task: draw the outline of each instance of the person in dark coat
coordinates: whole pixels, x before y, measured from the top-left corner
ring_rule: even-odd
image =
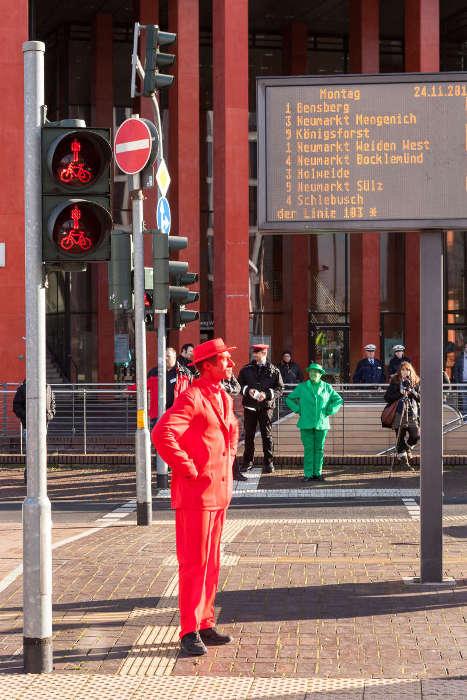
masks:
[[[224,389],[228,394],[232,396],[238,396],[241,392],[241,388],[240,384],[238,380],[232,372],[232,376],[222,381],[221,383]]]
[[[24,379],[21,385],[17,389],[13,401],[13,411],[21,422],[25,440],[27,436],[26,405],[26,379]],[[50,385],[51,384],[46,384],[46,417],[47,425],[55,417],[56,411],[55,395]],[[25,467],[24,472],[24,482],[27,483],[27,470]]]
[[[180,353],[176,359],[179,364],[185,367],[189,367],[187,368],[194,373],[194,368],[192,364],[193,355],[194,349],[194,345],[190,343],[186,343],[181,347]]]
[[[176,360],[176,350],[170,347],[166,349],[166,409],[169,409],[180,394],[190,386],[193,380],[193,376],[188,367],[182,365]],[[158,367],[156,366],[149,370],[147,377],[147,390],[149,393],[149,412],[150,431],[157,422],[159,414],[158,393]],[[135,383],[128,386],[126,390],[134,392],[138,389]]]
[[[396,401],[398,402],[395,419],[392,426],[396,434],[396,442],[397,464],[411,469],[409,458],[411,449],[417,444],[420,436],[420,380],[413,367],[409,362],[404,361],[400,365],[397,373],[392,376],[384,397],[388,405]]]
[[[240,384],[238,380],[233,373],[232,369],[230,369],[231,374],[225,379],[220,382],[226,393],[232,397],[237,396],[241,393],[241,388]],[[238,458],[236,457],[233,463],[233,476],[234,480],[248,482],[248,477],[240,471],[238,462]]]
[[[372,384],[379,384],[385,382],[385,374],[383,365],[381,361],[375,357],[376,346],[370,343],[364,346],[365,356],[363,359],[358,362],[353,378],[353,383]]]
[[[298,364],[293,361],[292,360],[291,352],[285,351],[282,355],[281,361],[278,366],[284,384],[291,384],[295,385],[304,381],[304,376],[302,371]]]
[[[254,454],[254,442],[257,424],[259,424],[263,442],[264,464],[264,473],[270,473],[274,471],[273,457],[272,420],[276,401],[282,395],[284,386],[279,369],[267,359],[267,352],[270,346],[263,344],[257,344],[252,347],[253,360],[241,369],[238,378],[241,386],[243,398],[245,442],[243,461],[243,470],[248,470],[253,466]]]
[[[27,427],[26,418],[26,379],[24,379],[21,385],[17,389],[13,401],[13,411],[20,420],[23,428],[25,431]],[[49,384],[46,384],[46,417],[47,423],[52,420],[55,416],[56,411],[55,396]]]
[[[388,365],[388,374],[389,378],[393,375],[397,373],[399,367],[402,362],[411,362],[410,358],[404,355],[405,347],[402,345],[395,345],[392,349],[393,355]]]

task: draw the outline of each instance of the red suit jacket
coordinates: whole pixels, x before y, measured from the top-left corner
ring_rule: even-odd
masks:
[[[179,396],[154,427],[152,433],[152,440],[158,452],[171,468],[172,472],[171,493],[172,509],[215,510],[227,508],[232,497],[232,466],[236,453],[238,438],[238,422],[233,413],[233,401],[221,387],[217,396],[209,383],[201,378]],[[223,412],[221,412],[218,400],[219,394],[222,399]]]

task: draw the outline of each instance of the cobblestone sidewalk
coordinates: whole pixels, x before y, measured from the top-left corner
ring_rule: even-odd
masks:
[[[84,539],[70,542],[54,550],[54,674],[44,679],[21,675],[22,618],[21,577],[0,593],[0,697],[11,698],[137,698],[195,698],[296,698],[467,697],[467,594],[466,517],[445,528],[445,574],[456,579],[455,587],[429,589],[405,586],[401,578],[418,574],[418,523],[410,519],[350,521],[301,519],[231,519],[226,527],[218,605],[220,626],[234,636],[233,644],[209,650],[208,656],[196,659],[179,657],[177,638],[176,566],[173,520],[155,522],[150,529],[121,524],[100,529]]]

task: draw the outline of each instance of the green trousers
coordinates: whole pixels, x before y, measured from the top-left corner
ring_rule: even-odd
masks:
[[[305,477],[317,476],[321,475],[324,456],[324,445],[328,430],[308,429],[302,429],[300,432],[304,450],[304,473]]]

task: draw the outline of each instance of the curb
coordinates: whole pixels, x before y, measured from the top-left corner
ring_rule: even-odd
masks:
[[[134,454],[109,452],[85,455],[86,454],[69,453],[65,454],[55,453],[49,453],[47,459],[48,468],[56,468],[64,466],[104,466],[108,467],[117,466],[124,466],[130,468],[135,468],[135,459]],[[326,456],[324,462],[324,466],[329,467],[349,466],[374,467],[387,467],[391,465],[392,455],[343,455],[341,456]],[[302,456],[280,456],[274,459],[274,463],[277,468],[303,468],[303,460]],[[5,467],[9,466],[20,467],[25,467],[25,456],[14,454],[0,454],[0,465]],[[467,455],[444,455],[444,466],[467,466]],[[417,454],[410,459],[415,466],[420,466],[420,458]],[[262,459],[255,458],[255,467],[262,467]]]

